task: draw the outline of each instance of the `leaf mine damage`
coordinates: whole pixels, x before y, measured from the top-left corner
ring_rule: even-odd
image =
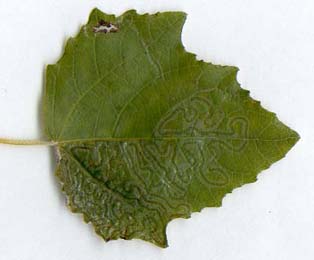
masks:
[[[98,25],[93,27],[93,31],[96,33],[113,33],[118,32],[118,29],[117,25],[115,25],[102,19],[98,22]]]

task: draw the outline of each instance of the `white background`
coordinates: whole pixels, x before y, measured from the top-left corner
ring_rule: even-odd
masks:
[[[277,260],[314,259],[314,176],[313,172],[314,144],[314,0],[153,0],[121,1],[63,0],[0,0],[0,136],[5,137],[35,139],[41,138],[40,118],[40,102],[43,84],[44,64],[53,63],[60,57],[66,39],[78,32],[79,26],[85,23],[92,8],[96,6],[106,12],[118,14],[133,7],[141,13],[169,10],[182,10],[189,14],[183,32],[183,41],[188,51],[197,53],[198,57],[218,64],[235,65],[240,68],[238,78],[244,88],[250,89],[252,97],[261,101],[263,106],[277,113],[281,120],[300,133],[301,139],[285,158],[260,174],[256,183],[244,186],[225,197],[221,208],[207,208],[195,214],[188,220],[178,219],[171,222],[167,229],[169,244],[168,249],[161,249],[140,240],[104,242],[94,233],[90,225],[84,224],[80,215],[70,214],[53,174],[54,166],[53,160],[48,147],[16,147],[0,144],[0,260],[36,260],[137,259],[151,260],[155,259],[260,260]]]

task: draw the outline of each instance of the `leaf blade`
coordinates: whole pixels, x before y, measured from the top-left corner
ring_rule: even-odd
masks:
[[[194,55],[185,51],[181,41],[181,32],[186,16],[183,12],[172,12],[138,15],[133,9],[118,17],[105,14],[95,8],[91,14],[87,25],[83,26],[78,35],[68,41],[64,54],[57,64],[48,66],[44,103],[45,124],[47,137],[57,143],[60,157],[56,173],[68,198],[69,205],[72,211],[83,213],[84,219],[93,223],[96,231],[106,240],[122,238],[126,239],[139,238],[163,247],[167,246],[166,229],[167,223],[177,217],[189,217],[192,212],[199,211],[203,208],[220,206],[224,196],[235,188],[256,181],[258,173],[283,157],[299,139],[298,134],[278,120],[275,114],[264,109],[259,102],[251,98],[248,91],[241,88],[236,79],[238,68],[216,65],[197,60]],[[115,28],[112,33],[107,28]]]

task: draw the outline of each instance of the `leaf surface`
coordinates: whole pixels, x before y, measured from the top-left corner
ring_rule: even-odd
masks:
[[[215,65],[197,60],[194,55],[185,51],[181,41],[181,31],[187,15],[181,12],[170,12],[139,15],[133,9],[120,16],[108,15],[94,8],[87,24],[83,26],[77,36],[68,40],[63,57],[55,64],[47,67],[44,103],[45,133],[50,140],[57,142],[60,157],[56,173],[68,198],[68,204],[72,211],[83,214],[85,221],[93,223],[96,232],[106,240],[122,238],[126,239],[139,238],[163,247],[167,246],[166,227],[168,222],[177,217],[187,218],[192,213],[206,207],[219,207],[226,193],[246,183],[254,182],[258,173],[283,157],[299,138],[298,134],[278,120],[275,114],[263,109],[259,102],[252,99],[247,91],[241,88],[236,80],[237,67]]]

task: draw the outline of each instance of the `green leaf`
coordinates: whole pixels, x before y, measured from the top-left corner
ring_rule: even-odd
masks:
[[[105,14],[96,9],[91,13],[88,23],[82,27],[78,35],[68,40],[63,57],[55,64],[47,67],[44,103],[45,132],[49,139],[57,143],[59,157],[57,175],[68,198],[70,210],[83,214],[85,221],[93,224],[96,232],[106,240],[122,238],[126,239],[139,238],[163,247],[167,246],[166,227],[170,220],[178,217],[187,218],[190,214],[203,208],[221,206],[222,198],[236,187],[255,181],[258,173],[283,157],[299,138],[298,134],[279,121],[274,113],[269,112],[249,96],[249,92],[241,88],[236,80],[237,67],[220,66],[196,60],[195,55],[185,51],[181,41],[181,31],[187,15],[181,12],[170,12],[140,15],[131,10],[118,17]]]

